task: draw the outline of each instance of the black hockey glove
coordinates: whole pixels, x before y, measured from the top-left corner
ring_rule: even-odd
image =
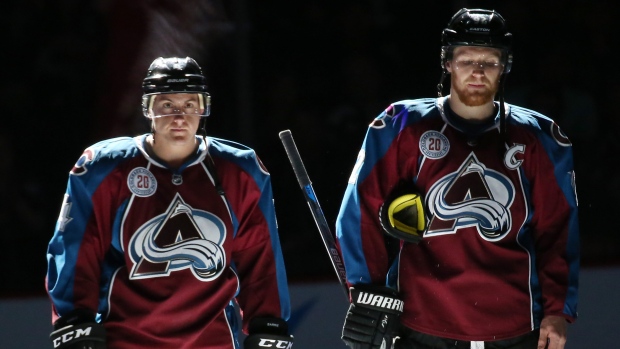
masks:
[[[106,349],[106,338],[104,326],[95,322],[95,316],[89,311],[82,309],[77,309],[58,319],[54,324],[54,331],[49,335],[54,349]]]
[[[244,349],[260,349],[267,348],[288,349],[293,347],[293,336],[289,335],[287,323],[282,318],[266,317],[257,317],[250,321],[248,332],[249,334],[244,341]]]
[[[352,302],[346,316],[341,338],[351,349],[381,349],[385,348],[390,349],[393,341],[398,335],[400,323],[399,317],[403,310],[404,303],[398,298],[398,293],[394,290],[388,287],[364,285],[358,285],[350,288],[351,298]]]

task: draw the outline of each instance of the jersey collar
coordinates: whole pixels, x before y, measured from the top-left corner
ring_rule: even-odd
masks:
[[[499,123],[500,119],[499,106],[499,102],[494,102],[496,113],[494,117],[479,123],[466,120],[454,113],[447,102],[449,97],[449,96],[437,98],[436,103],[438,109],[444,122],[445,122],[457,130],[471,137],[475,137],[481,134],[489,131],[495,129],[499,130]],[[510,112],[509,105],[505,103],[506,113],[508,116]]]

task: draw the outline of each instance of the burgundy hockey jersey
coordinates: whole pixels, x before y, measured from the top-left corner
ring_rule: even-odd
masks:
[[[76,308],[91,309],[107,329],[109,348],[129,348],[211,348],[230,349],[238,347],[236,336],[241,326],[235,318],[233,303],[238,302],[246,329],[249,320],[255,316],[270,316],[288,319],[290,312],[287,281],[278,236],[269,174],[252,149],[233,142],[209,137],[206,143],[199,137],[200,146],[194,156],[177,170],[171,170],[148,154],[144,147],[146,135],[133,138],[125,137],[102,141],[86,149],[70,173],[67,190],[55,231],[48,248],[48,273],[46,286],[53,304],[54,319]]]
[[[348,185],[337,220],[336,230],[350,284],[368,283],[385,284],[397,288],[404,301],[403,324],[422,333],[461,340],[488,341],[514,337],[538,328],[544,315],[558,315],[572,321],[576,318],[579,256],[577,205],[571,143],[551,119],[528,109],[507,105],[507,132],[503,137],[499,130],[499,115],[485,123],[475,124],[467,123],[451,112],[445,98],[409,100],[394,103],[375,119],[369,128]],[[402,181],[412,184],[423,194],[428,226],[419,244],[397,243],[396,253],[391,252],[378,220],[379,208],[393,188]]]

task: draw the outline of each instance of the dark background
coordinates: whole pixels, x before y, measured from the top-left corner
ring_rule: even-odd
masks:
[[[439,56],[441,32],[454,12],[463,7],[496,8],[506,19],[514,38],[514,64],[506,86],[506,101],[536,110],[556,120],[574,144],[582,242],[582,266],[587,267],[620,265],[620,239],[615,222],[620,179],[615,173],[620,123],[615,103],[620,97],[617,20],[619,12],[617,1],[410,1],[401,0],[319,1],[77,0],[28,0],[3,3],[2,22],[2,61],[0,149],[0,266],[0,296],[44,295],[47,243],[52,236],[70,169],[86,147],[101,139],[118,136],[132,136],[149,130],[140,110],[140,84],[152,59],[161,56],[193,56],[202,66],[208,77],[214,108],[206,126],[210,136],[232,139],[255,149],[271,173],[282,246],[290,282],[305,282],[336,279],[323,244],[278,137],[280,130],[291,129],[329,224],[333,229],[341,198],[369,122],[390,103],[398,100],[435,96],[440,75]]]

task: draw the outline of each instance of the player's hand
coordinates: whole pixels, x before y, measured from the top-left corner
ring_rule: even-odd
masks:
[[[545,316],[541,322],[540,333],[537,349],[564,349],[566,341],[567,327],[566,320],[560,316]]]
[[[385,287],[365,285],[357,285],[350,288],[351,296],[351,304],[346,316],[341,339],[352,349],[368,349],[391,348],[395,339],[398,335],[400,323],[399,318],[403,308],[403,302],[399,299],[396,291],[392,289]]]

